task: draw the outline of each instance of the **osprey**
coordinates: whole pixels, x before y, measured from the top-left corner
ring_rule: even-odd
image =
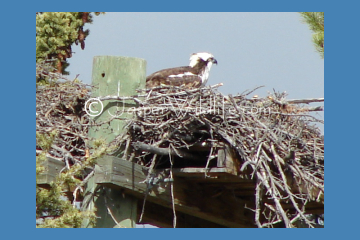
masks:
[[[217,61],[212,54],[205,52],[195,53],[190,56],[190,62],[189,66],[185,66],[173,68],[164,69],[156,72],[150,75],[146,79],[146,88],[150,88],[163,85],[178,86],[184,86],[187,88],[200,87],[205,85],[208,80],[210,70],[213,64],[217,64]]]

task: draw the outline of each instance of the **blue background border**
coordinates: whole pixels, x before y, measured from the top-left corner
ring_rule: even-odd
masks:
[[[90,1],[79,3],[75,1],[39,1],[35,4],[26,1],[11,3],[15,8],[8,7],[2,14],[3,32],[3,52],[2,87],[4,93],[3,100],[13,104],[3,104],[5,112],[2,116],[3,128],[2,169],[3,189],[2,194],[3,220],[2,228],[9,232],[2,235],[11,234],[9,239],[19,239],[33,237],[37,239],[60,239],[131,238],[182,239],[186,238],[219,239],[242,238],[261,239],[319,239],[338,238],[347,239],[351,236],[357,236],[358,221],[354,219],[359,211],[357,205],[357,186],[353,186],[358,182],[359,157],[357,153],[359,140],[356,111],[359,107],[350,105],[357,102],[359,78],[354,72],[359,69],[359,40],[358,33],[359,25],[353,26],[358,20],[359,13],[351,11],[358,8],[354,1],[342,1],[335,4],[328,1],[245,1],[180,1],[176,2],[164,1],[136,1],[132,2],[116,1],[101,1],[94,4]],[[222,11],[281,12],[304,11],[325,11],[326,39],[325,89],[326,105],[326,212],[325,229],[260,230],[256,229],[128,229],[119,230],[111,229],[35,229],[35,155],[34,151],[35,139],[35,86],[34,82],[35,42],[34,35],[35,11],[82,11],[91,9],[102,11],[192,11],[206,11],[215,12]]]

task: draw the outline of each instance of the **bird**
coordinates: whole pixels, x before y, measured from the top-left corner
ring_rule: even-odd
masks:
[[[213,64],[217,64],[217,61],[211,53],[205,52],[200,52],[191,54],[189,66],[184,66],[164,69],[153,73],[146,78],[146,88],[151,88],[161,86],[163,85],[168,86],[181,86],[187,88],[199,88],[205,86],[208,80],[210,70]]]

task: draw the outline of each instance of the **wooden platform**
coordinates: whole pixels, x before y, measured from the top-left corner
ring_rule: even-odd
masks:
[[[207,225],[201,224],[201,227],[209,226],[224,227],[255,227],[253,223],[253,212],[245,208],[245,205],[250,208],[253,201],[249,199],[235,197],[233,189],[243,185],[243,191],[247,192],[248,196],[254,197],[252,180],[244,179],[227,172],[227,168],[214,168],[210,169],[205,178],[205,170],[202,168],[185,168],[183,169],[174,169],[174,195],[175,209],[184,220],[183,224],[178,218],[178,226],[189,226],[189,218],[194,221],[205,222],[199,219],[206,219]],[[98,164],[95,171],[95,183],[103,185],[112,188],[124,189],[126,193],[136,196],[139,200],[139,214],[141,211],[142,201],[147,193],[147,201],[151,203],[145,205],[145,213],[144,218],[147,222],[163,227],[169,225],[168,219],[163,221],[151,222],[152,219],[157,219],[160,217],[153,218],[152,214],[160,214],[167,218],[172,217],[172,204],[171,191],[170,187],[171,183],[167,182],[170,173],[170,169],[156,170],[153,179],[160,181],[149,190],[146,182],[146,178],[148,174],[148,168],[114,157],[108,156],[98,160]]]
[[[173,179],[170,178],[170,169],[155,169],[150,179],[147,179],[149,168],[112,156],[106,156],[99,159],[95,168],[94,183],[113,189],[121,190],[125,194],[133,196],[137,199],[137,220],[142,212],[143,202],[146,194],[145,210],[142,223],[147,223],[162,227],[172,227],[173,213],[173,199],[175,205],[177,221],[177,227],[218,227],[251,228],[256,227],[254,223],[254,212],[250,209],[254,209],[255,183],[248,175],[234,174],[233,169],[228,166],[207,169],[201,168],[173,168]],[[37,184],[43,187],[48,187],[50,181],[54,180],[55,176],[65,166],[62,162],[49,158],[45,163],[46,172],[37,180]],[[307,213],[324,214],[324,207],[322,203],[312,202],[307,205]],[[171,193],[171,184],[172,180],[174,188],[174,199]],[[293,210],[291,205],[287,208],[283,205],[289,212]]]

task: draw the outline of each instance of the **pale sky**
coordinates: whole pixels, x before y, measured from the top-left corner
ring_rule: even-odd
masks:
[[[225,84],[218,89],[225,94],[236,94],[262,85],[266,86],[253,93],[263,97],[274,90],[281,92],[286,91],[289,99],[298,98],[315,98],[324,97],[324,61],[316,51],[311,41],[312,33],[306,24],[302,22],[299,13],[201,13],[191,12],[181,13],[177,12],[163,13],[131,13],[121,12],[95,16],[93,24],[86,24],[84,29],[90,29],[90,34],[87,38],[85,50],[81,50],[79,46],[73,46],[74,56],[69,59],[70,65],[67,70],[70,71],[70,80],[80,73],[79,79],[87,83],[91,83],[92,62],[93,56],[106,55],[144,58],[147,62],[147,75],[164,68],[188,65],[190,53],[207,51],[213,54],[219,63],[211,68],[208,85],[219,83]]]

